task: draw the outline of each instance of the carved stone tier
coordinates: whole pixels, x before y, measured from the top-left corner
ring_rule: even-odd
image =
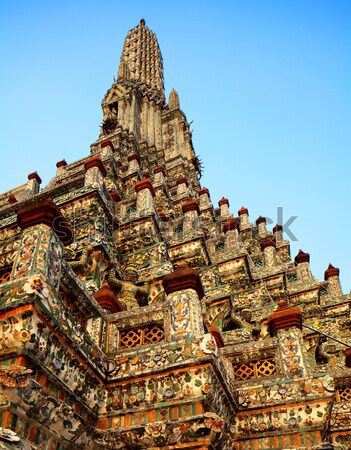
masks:
[[[278,303],[278,309],[274,312],[268,317],[268,324],[271,336],[275,336],[279,331],[284,330],[295,327],[302,329],[302,313],[299,307],[290,307],[283,298]]]
[[[90,169],[90,168],[97,167],[100,171],[103,177],[104,177],[107,175],[107,171],[103,163],[100,158],[101,157],[95,156],[90,158],[84,163],[85,172],[86,171]]]
[[[17,212],[17,220],[19,227],[23,230],[40,224],[44,224],[50,227],[57,235],[64,245],[72,243],[74,235],[73,231],[67,221],[62,215],[60,211],[51,198],[42,201],[22,208]]]
[[[162,283],[167,295],[179,291],[189,289],[194,289],[197,293],[200,299],[204,297],[204,291],[201,282],[199,274],[197,271],[191,268],[185,263],[181,263],[176,270],[172,273],[164,277]]]

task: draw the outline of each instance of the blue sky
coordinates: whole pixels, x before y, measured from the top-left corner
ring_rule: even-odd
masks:
[[[87,155],[91,144],[97,138],[101,119],[100,101],[117,73],[120,54],[126,33],[144,17],[147,25],[157,34],[164,60],[167,96],[173,86],[178,90],[182,108],[192,123],[194,147],[206,166],[201,184],[209,188],[214,204],[223,196],[229,197],[231,210],[235,213],[242,205],[249,209],[251,221],[262,215],[276,220],[278,206],[283,208],[284,220],[297,216],[290,228],[298,240],[291,245],[293,257],[300,248],[311,254],[311,266],[315,276],[321,280],[329,262],[340,268],[344,292],[349,292],[351,283],[350,241],[347,232],[351,219],[350,203],[351,183],[349,174],[351,158],[351,1],[250,1],[132,1],[11,1],[1,0],[0,5],[0,95],[0,126],[3,163],[1,167],[0,188],[1,193],[25,182],[29,173],[36,169],[46,184],[55,173],[55,163],[64,158],[70,163]]]

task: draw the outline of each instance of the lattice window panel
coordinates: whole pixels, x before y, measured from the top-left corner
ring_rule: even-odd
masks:
[[[269,358],[256,361],[251,361],[244,363],[237,363],[233,364],[235,380],[245,380],[253,378],[258,378],[267,377],[272,375],[276,373],[276,366],[273,358]]]
[[[263,261],[261,260],[257,260],[255,261],[254,262],[254,266],[257,267],[263,267]]]
[[[149,325],[131,328],[120,331],[119,340],[119,348],[129,348],[136,347],[142,345],[151,344],[165,340],[164,339],[164,329],[162,325],[158,324],[149,324]]]
[[[337,392],[337,400],[341,402],[350,402],[351,400],[351,388],[347,387],[348,388],[340,389]]]

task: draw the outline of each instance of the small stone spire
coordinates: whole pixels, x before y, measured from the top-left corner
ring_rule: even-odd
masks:
[[[168,105],[170,109],[179,109],[180,107],[179,97],[177,91],[173,88],[171,92],[170,93],[169,98]]]
[[[163,65],[163,61],[156,35],[145,25],[145,20],[141,19],[139,24],[128,32],[123,47],[118,74],[118,81],[123,82],[130,81],[148,89],[151,94],[158,95],[164,102],[164,88]]]

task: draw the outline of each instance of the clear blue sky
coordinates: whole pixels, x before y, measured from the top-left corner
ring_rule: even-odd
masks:
[[[300,248],[310,253],[313,273],[321,280],[329,261],[340,268],[344,292],[349,292],[351,283],[350,238],[347,231],[351,222],[350,200],[351,190],[350,171],[351,155],[351,2],[339,0],[279,1],[140,1],[11,1],[1,0],[0,5],[0,24],[1,90],[0,119],[2,158],[0,188],[3,192],[26,181],[28,173],[37,170],[45,185],[55,173],[55,163],[64,158],[70,163],[89,154],[89,145],[97,139],[101,117],[100,102],[117,72],[120,54],[126,33],[144,17],[147,25],[157,34],[164,60],[167,96],[173,86],[178,90],[182,108],[192,123],[194,146],[206,166],[202,184],[209,188],[214,204],[223,196],[229,197],[231,210],[235,213],[242,206],[248,207],[252,221],[260,215],[269,216],[276,222],[277,207],[283,207],[285,221],[291,216],[299,216],[290,228],[299,241],[292,243],[292,257]]]

